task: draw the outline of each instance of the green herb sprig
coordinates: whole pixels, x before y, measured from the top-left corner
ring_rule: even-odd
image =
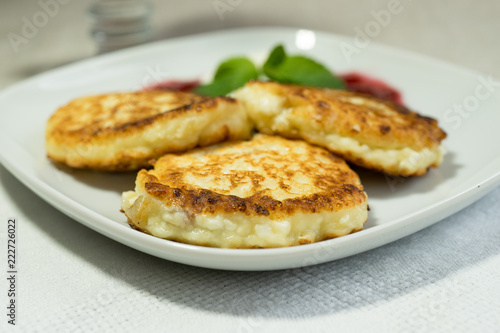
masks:
[[[282,45],[278,45],[272,50],[261,71],[246,57],[237,57],[228,59],[220,64],[211,83],[205,85],[201,85],[195,89],[197,93],[210,96],[218,96],[225,95],[243,86],[250,80],[259,79],[259,73],[263,73],[268,79],[282,83],[339,89],[345,89],[344,82],[323,65],[310,58],[300,55],[289,56]]]

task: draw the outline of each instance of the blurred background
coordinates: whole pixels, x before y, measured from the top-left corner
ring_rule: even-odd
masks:
[[[358,0],[288,0],[202,0],[170,1],[150,0],[146,15],[150,14],[151,40],[160,40],[204,32],[250,26],[281,26],[320,30],[354,37],[359,29],[363,29],[367,23],[374,20],[376,14],[393,6],[399,10],[398,15],[392,15],[388,24],[382,28],[373,41],[415,51],[452,62],[500,78],[500,1],[496,0]],[[97,0],[0,0],[0,55],[0,90],[22,79],[58,66],[94,56],[99,53],[99,46],[90,31],[97,26],[89,11]]]

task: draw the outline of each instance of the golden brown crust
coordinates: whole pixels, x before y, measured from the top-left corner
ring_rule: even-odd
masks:
[[[54,161],[65,164],[71,167],[104,171],[123,171],[136,170],[149,165],[148,161],[166,153],[179,152],[198,146],[213,144],[227,139],[246,138],[250,135],[251,127],[241,106],[233,98],[219,97],[212,99],[189,93],[164,91],[142,91],[129,93],[117,93],[79,98],[60,108],[48,120],[46,131],[47,156]]]
[[[422,116],[400,105],[387,101],[383,101],[371,96],[342,90],[325,89],[291,85],[280,84],[273,82],[265,82],[255,81],[247,83],[249,86],[257,85],[279,95],[286,96],[288,105],[284,107],[294,107],[293,111],[299,118],[313,119],[319,129],[332,130],[339,135],[352,138],[363,144],[367,144],[372,148],[395,149],[400,149],[408,147],[417,151],[427,148],[431,149],[439,144],[446,137],[446,133],[438,126],[436,120],[428,117]]]
[[[321,148],[312,146],[300,141],[294,141],[263,135],[256,135],[253,140],[224,144],[213,147],[195,150],[182,155],[167,154],[156,162],[154,170],[140,170],[137,179],[137,186],[145,189],[148,194],[160,200],[167,206],[177,206],[194,214],[239,213],[254,215],[267,216],[272,219],[298,212],[335,211],[356,206],[366,201],[366,195],[356,173],[350,169],[344,161]]]
[[[222,211],[226,213],[235,212],[243,213],[247,215],[259,215],[270,216],[271,213],[278,213],[291,214],[297,211],[308,212],[313,213],[318,210],[338,211],[345,207],[349,207],[362,203],[366,198],[361,188],[351,184],[339,185],[331,188],[327,191],[317,194],[290,199],[278,200],[274,199],[269,196],[258,193],[249,197],[243,198],[237,196],[221,194],[214,191],[203,189],[184,189],[175,188],[161,183],[156,177],[152,176],[147,179],[145,183],[146,192],[156,198],[161,200],[167,204],[179,206],[196,214],[203,213],[215,214]]]
[[[182,92],[156,91],[140,91],[142,92],[119,93],[106,94],[79,98],[58,109],[49,119],[47,127],[47,135],[54,141],[62,141],[66,143],[75,142],[89,142],[95,140],[100,140],[107,137],[116,137],[122,134],[138,131],[160,117],[177,117],[183,111],[174,111],[181,107],[207,99],[198,95]]]

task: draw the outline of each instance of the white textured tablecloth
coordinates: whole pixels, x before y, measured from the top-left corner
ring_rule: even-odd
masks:
[[[500,188],[464,210],[420,232],[375,250],[334,262],[300,269],[268,272],[233,272],[209,270],[173,263],[144,254],[113,241],[81,225],[49,206],[14,178],[4,169],[0,167],[0,200],[3,214],[18,218],[18,275],[19,305],[17,321],[25,329],[36,328],[42,332],[78,330],[84,332],[108,330],[127,332],[167,331],[172,332],[293,332],[306,331],[351,332],[355,329],[380,332],[427,331],[499,332],[500,324],[500,204]],[[1,291],[7,290],[6,280],[2,279]],[[2,244],[6,237],[5,227],[1,229]],[[7,327],[5,317],[0,327]]]
[[[18,285],[16,327],[7,324],[7,268],[0,282],[0,331],[51,332],[318,332],[351,332],[355,331],[392,332],[456,332],[500,332],[500,187],[494,190],[479,201],[454,215],[424,230],[378,249],[333,262],[300,269],[269,272],[233,272],[209,270],[177,264],[147,255],[113,241],[79,224],[45,203],[0,166],[0,238],[1,268],[6,266],[7,217],[17,217]],[[378,37],[378,41],[409,48],[433,55],[500,77],[498,31],[499,2],[447,1],[406,1],[407,9]],[[155,13],[156,31],[165,31],[165,36],[250,24],[269,24],[275,18],[276,24],[301,26],[354,35],[353,27],[360,26],[370,18],[370,10],[385,8],[386,1],[364,1],[356,5],[341,1],[311,1],[307,6],[300,2],[243,2],[228,12],[226,21],[219,18],[211,2],[154,2],[159,10]],[[1,87],[55,65],[93,55],[93,45],[87,36],[88,23],[83,12],[89,1],[61,4],[60,12],[18,53],[13,53],[6,38],[1,41],[2,61]],[[37,2],[1,2],[0,13],[8,28],[2,28],[2,35],[21,29],[23,16],[29,17],[39,9]],[[334,19],[329,21],[327,11]]]

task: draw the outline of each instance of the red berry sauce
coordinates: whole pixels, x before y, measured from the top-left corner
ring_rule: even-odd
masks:
[[[165,90],[176,91],[189,92],[195,88],[200,85],[200,80],[184,80],[186,81],[178,80],[168,80],[151,85],[144,88],[144,90]]]
[[[405,104],[404,103],[401,94],[398,90],[384,82],[378,79],[373,78],[356,72],[350,72],[345,74],[339,75],[344,81],[346,86],[346,89],[350,91],[362,93],[369,94],[376,97],[380,99],[392,101],[401,105]]]

